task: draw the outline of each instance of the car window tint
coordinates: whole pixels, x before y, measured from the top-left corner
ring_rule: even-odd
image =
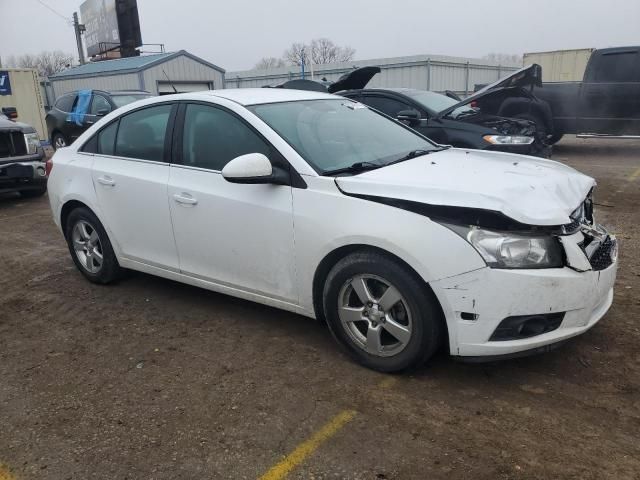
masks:
[[[112,123],[108,126],[100,131],[98,135],[98,153],[105,155],[114,155],[114,149],[115,139],[118,125],[118,121]]]
[[[56,108],[64,112],[72,112],[76,97],[75,93],[70,95],[66,95],[58,99],[55,104],[55,108]]]
[[[101,95],[94,95],[92,101],[91,105],[90,114],[94,115],[103,114],[109,113],[111,110],[111,106],[106,98]]]
[[[172,105],[160,105],[139,110],[124,116],[120,120],[120,124],[117,135],[115,155],[124,157],[156,161],[163,161],[165,135]]]
[[[637,52],[626,52],[622,53],[615,53],[603,55],[598,59],[595,77],[595,82],[635,82],[640,81],[638,77],[638,66],[639,58]]]
[[[252,153],[262,153],[269,156],[271,147],[255,132],[236,116],[224,110],[203,105],[192,104],[187,106],[184,125],[182,156],[184,165],[192,166],[220,171],[231,160],[241,155]]]
[[[372,96],[366,95],[362,97],[361,102],[390,116],[395,118],[400,111],[414,109],[414,108],[407,104],[391,98],[379,96]]]

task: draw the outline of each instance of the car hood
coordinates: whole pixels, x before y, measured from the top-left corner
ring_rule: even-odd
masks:
[[[498,212],[522,224],[537,226],[555,226],[571,223],[570,215],[585,199],[595,184],[594,179],[558,162],[512,154],[459,149],[452,148],[353,176],[335,178],[340,191],[351,195],[410,201],[433,206],[461,207]]]
[[[503,90],[516,87],[523,88],[534,86],[541,86],[542,82],[542,68],[536,63],[513,72],[512,74],[486,86],[477,92],[444,110],[438,112],[437,117],[441,118],[447,115],[456,109],[478,99],[497,92]]]

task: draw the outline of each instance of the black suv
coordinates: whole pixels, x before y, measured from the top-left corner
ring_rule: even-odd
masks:
[[[135,101],[151,97],[150,92],[132,90],[122,91],[80,90],[65,94],[58,98],[53,107],[46,115],[46,121],[50,140],[54,148],[61,148],[69,145],[87,129],[103,116],[118,108]]]
[[[0,193],[17,191],[24,197],[33,197],[43,195],[46,191],[47,174],[43,151],[38,134],[32,126],[15,121],[18,113],[12,108],[5,108],[0,114]]]

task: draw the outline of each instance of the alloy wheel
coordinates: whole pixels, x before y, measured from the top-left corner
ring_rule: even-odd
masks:
[[[56,149],[58,148],[67,147],[66,142],[64,138],[62,136],[58,135],[55,139],[54,145]]]
[[[351,278],[342,286],[338,298],[338,314],[345,330],[355,345],[372,355],[385,357],[396,355],[404,349],[411,339],[412,331],[412,316],[406,300],[397,288],[383,278],[375,275],[361,274]]]
[[[72,240],[75,253],[82,266],[90,273],[95,274],[99,272],[103,264],[103,250],[97,230],[88,222],[84,220],[79,220],[75,225],[72,232]]]

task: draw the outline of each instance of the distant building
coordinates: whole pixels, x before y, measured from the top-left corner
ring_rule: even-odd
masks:
[[[174,88],[180,93],[224,88],[224,78],[225,70],[183,50],[176,52],[155,54],[93,62],[71,68],[49,77],[51,101],[67,92],[82,89],[90,89],[110,91],[115,90],[145,90],[155,95],[174,94]]]

